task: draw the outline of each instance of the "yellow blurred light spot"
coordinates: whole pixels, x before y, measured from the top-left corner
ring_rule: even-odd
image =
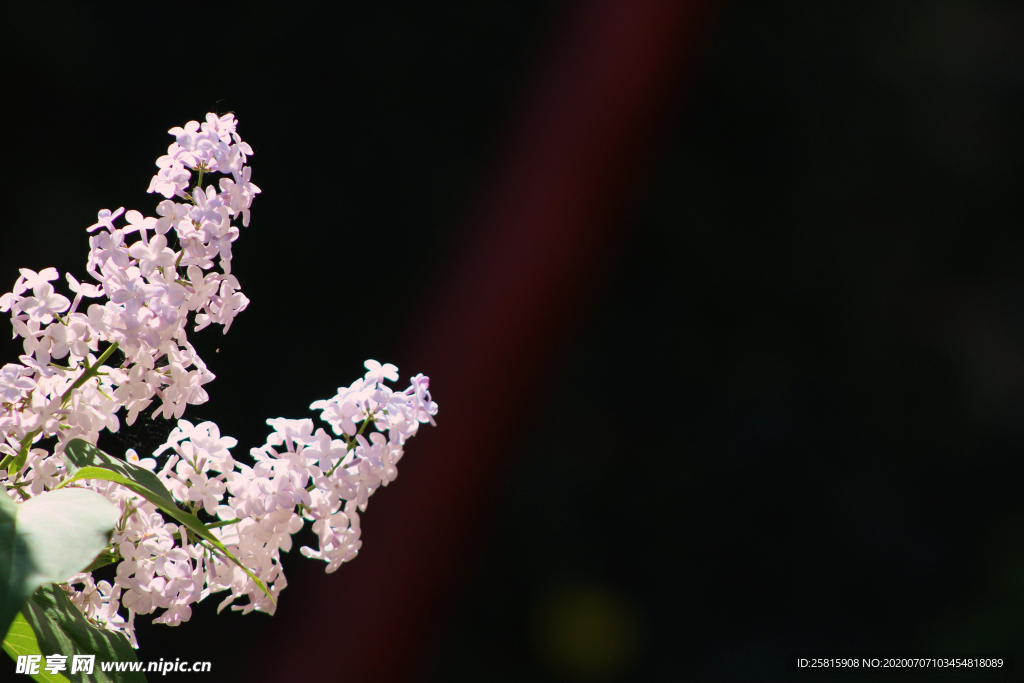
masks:
[[[640,620],[636,609],[626,598],[603,586],[595,585],[573,585],[561,587],[549,594],[540,604],[537,635],[541,652],[553,667],[572,679],[586,681],[600,681],[612,678],[626,669],[638,653],[640,637]]]

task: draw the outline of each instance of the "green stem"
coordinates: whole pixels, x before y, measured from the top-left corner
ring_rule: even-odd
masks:
[[[231,520],[226,520],[208,524],[206,525],[208,529],[218,528],[226,526],[237,523],[243,520],[236,518]]]
[[[119,347],[119,343],[114,341],[100,356],[92,366],[86,365],[86,371],[61,395],[62,407],[65,407],[70,400],[72,392],[79,388],[90,379],[98,375],[99,369],[103,364]]]
[[[22,483],[12,482],[11,486],[18,491],[24,500],[26,500],[31,497],[24,489],[27,483]]]
[[[219,528],[240,522],[242,520],[238,518],[217,522],[206,525],[207,529]],[[176,540],[180,540],[181,536],[180,532],[176,532],[171,536]],[[202,543],[203,539],[200,537],[196,538],[197,543]]]
[[[373,418],[368,416],[362,423],[356,435],[357,436],[362,435],[368,424],[375,422]],[[342,462],[343,457],[336,462],[325,476],[330,477]],[[347,444],[346,453],[352,450],[356,447],[357,443],[355,438],[352,438]],[[315,484],[310,484],[306,489],[309,493],[315,488]]]
[[[92,366],[85,364],[85,371],[61,396],[61,408],[66,407],[70,400],[73,392],[90,379],[98,375],[99,369],[103,364],[118,348],[118,342],[114,342],[103,352]],[[9,455],[0,460],[0,469],[7,467],[9,474],[13,473],[12,480],[16,482],[17,478],[27,459],[31,444],[37,435],[42,431],[41,427],[27,434],[19,443],[19,450],[16,458]]]

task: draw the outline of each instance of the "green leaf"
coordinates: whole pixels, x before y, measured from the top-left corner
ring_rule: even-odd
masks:
[[[68,657],[67,677],[74,683],[146,683],[146,676],[140,672],[103,672],[100,662],[137,662],[135,651],[125,637],[117,633],[94,626],[70,600],[62,589],[54,584],[49,584],[37,590],[27,602],[22,613],[38,639],[38,646],[43,655],[59,654]],[[87,677],[80,673],[70,674],[71,658],[75,655],[96,655],[93,674]]]
[[[108,469],[121,475],[126,479],[148,490],[166,502],[173,504],[173,499],[170,492],[156,474],[147,469],[114,457],[80,439],[74,439],[67,444],[64,453],[64,457],[69,475],[74,475],[79,469],[87,467],[98,467]]]
[[[146,469],[120,460],[81,440],[71,440],[65,450],[65,459],[72,476],[60,484],[59,489],[77,481],[96,479],[118,483],[151,502],[196,535],[209,543],[227,558],[242,568],[263,592],[274,601],[264,583],[227,550],[223,544],[198,517],[179,508],[166,488],[156,475]]]
[[[113,563],[118,562],[121,558],[120,553],[108,547],[101,551],[87,567],[82,570],[82,572],[90,572]]]
[[[19,505],[7,497],[0,496],[0,632],[5,634],[19,611],[33,592],[45,583],[63,582],[87,566],[107,545],[119,516],[118,510],[112,503],[96,492],[84,489],[70,489],[46,492]]]
[[[37,655],[43,656],[36,636],[32,628],[20,612],[11,625],[5,638],[0,646],[15,662],[18,656]],[[41,663],[39,674],[30,675],[32,679],[43,683],[69,683],[69,679],[60,674],[50,674],[43,669],[44,659]]]

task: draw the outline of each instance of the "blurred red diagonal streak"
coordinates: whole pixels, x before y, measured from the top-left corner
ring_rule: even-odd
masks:
[[[434,378],[431,388],[441,407],[438,428],[422,430],[400,467],[401,475],[385,495],[375,498],[363,524],[367,545],[358,559],[326,577],[319,564],[294,571],[279,614],[270,621],[263,652],[278,654],[247,678],[277,683],[290,680],[393,682],[407,680],[430,638],[431,620],[440,596],[450,587],[470,532],[485,503],[499,456],[508,455],[501,445],[516,423],[533,414],[528,400],[544,382],[548,349],[564,335],[573,310],[585,301],[600,271],[598,258],[619,225],[618,213],[653,142],[659,117],[694,54],[711,2],[675,0],[584,0],[575,4],[518,116],[487,193],[472,222],[469,239],[412,335],[418,346],[406,355],[404,370],[422,371]]]

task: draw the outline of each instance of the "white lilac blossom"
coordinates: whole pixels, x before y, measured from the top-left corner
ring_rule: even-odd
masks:
[[[151,501],[115,483],[97,480],[74,481],[105,496],[122,512],[107,554],[116,562],[114,582],[94,580],[91,572],[76,574],[63,588],[93,624],[124,633],[135,646],[135,616],[159,613],[153,621],[175,626],[191,617],[191,605],[214,593],[224,593],[218,609],[275,612],[277,597],[286,585],[279,555],[292,549],[292,535],[310,521],[319,547],[301,547],[302,555],[325,561],[327,573],[356,556],[360,547],[360,517],[374,491],[394,480],[406,441],[437,413],[426,376],[416,375],[402,392],[386,386],[399,378],[396,366],[367,360],[365,377],[310,405],[327,427],[317,427],[312,419],[270,419],[267,443],[250,451],[250,463],[237,461],[231,451],[238,443],[209,421],[195,424],[183,418],[186,407],[208,401],[204,386],[215,378],[188,340],[188,333],[216,324],[226,332],[248,302],[231,270],[232,244],[249,224],[251,203],[259,191],[245,162],[254,152],[238,135],[235,117],[210,115],[169,131],[176,139],[160,159],[148,191],[162,196],[153,218],[134,210],[101,210],[91,227],[86,268],[95,285],[65,274],[72,299],[57,292],[58,271],[22,269],[11,291],[0,296],[0,311],[10,312],[15,337],[21,337],[24,356],[0,368],[0,479],[13,499],[20,502],[61,485],[70,477],[63,453],[73,439],[96,444],[102,430],[117,432],[122,419],[132,425],[143,411],[177,422],[163,445],[147,458],[128,448],[124,461],[154,473],[184,511],[203,516],[214,535],[250,574],[187,528],[172,522]]]

